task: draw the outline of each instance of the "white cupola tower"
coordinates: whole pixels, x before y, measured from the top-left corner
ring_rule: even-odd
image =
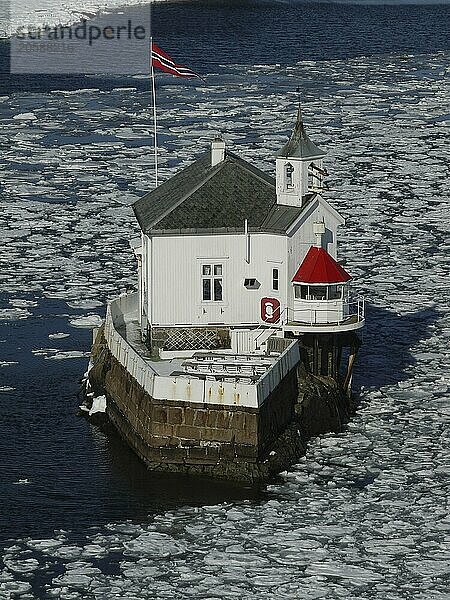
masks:
[[[326,154],[310,140],[306,133],[302,119],[301,108],[299,104],[295,127],[289,140],[276,156],[276,183],[277,203],[282,205],[301,206],[304,198],[307,194],[321,191],[323,187],[323,178],[326,173],[323,169],[322,159]]]

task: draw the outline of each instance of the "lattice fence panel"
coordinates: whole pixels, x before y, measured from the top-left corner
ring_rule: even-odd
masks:
[[[204,349],[208,350],[217,348],[218,344],[217,331],[205,329],[176,329],[171,331],[164,344],[163,349],[169,351],[189,350]]]

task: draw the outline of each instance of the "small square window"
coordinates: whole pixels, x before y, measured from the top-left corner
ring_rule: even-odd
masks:
[[[308,286],[302,285],[294,285],[294,292],[295,298],[306,300],[308,297]]]
[[[259,281],[255,278],[245,278],[244,281],[244,287],[248,289],[259,289],[260,285]]]
[[[326,300],[327,293],[327,289],[326,286],[311,286],[310,291],[310,293],[311,299],[316,300]]]
[[[328,287],[328,298],[329,300],[333,300],[342,298],[342,286],[334,285]]]
[[[214,265],[214,276],[222,276],[222,265]]]
[[[204,276],[210,276],[211,274],[211,265],[203,265],[202,270],[203,277]]]

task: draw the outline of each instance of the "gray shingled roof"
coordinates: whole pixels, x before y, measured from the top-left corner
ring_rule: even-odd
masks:
[[[250,230],[284,233],[300,214],[303,208],[277,205],[276,200],[275,179],[256,168],[233,153],[227,152],[224,160],[213,167],[211,165],[211,154],[209,150],[196,161],[134,203],[133,208],[141,229],[146,233],[151,233],[160,235],[172,233],[243,231],[246,218]]]
[[[306,133],[302,119],[301,110],[299,105],[296,124],[289,140],[281,150],[277,154],[278,157],[308,158],[315,158],[322,157],[326,154],[315,143],[310,140]]]

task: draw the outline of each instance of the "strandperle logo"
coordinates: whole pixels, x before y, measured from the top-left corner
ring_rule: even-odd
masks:
[[[139,6],[115,13],[99,14],[90,19],[84,18],[80,22],[70,25],[56,25],[44,24],[37,26],[24,24],[16,28],[11,38],[11,73],[46,74],[121,74],[125,75],[148,74],[150,69],[150,46],[151,34],[150,11],[149,7]]]
[[[85,41],[91,46],[97,41],[102,40],[112,41],[117,40],[145,40],[147,37],[146,27],[141,24],[135,26],[129,18],[125,25],[107,25],[100,27],[96,25],[89,24],[84,18],[78,26],[48,26],[34,28],[30,28],[23,26],[18,28],[14,36],[17,40],[26,41],[66,41],[70,40]]]

